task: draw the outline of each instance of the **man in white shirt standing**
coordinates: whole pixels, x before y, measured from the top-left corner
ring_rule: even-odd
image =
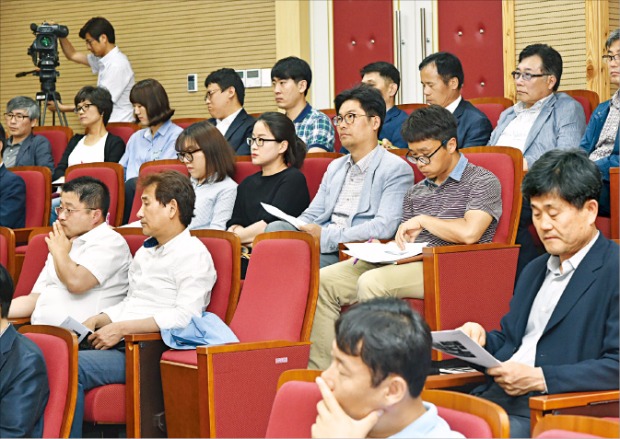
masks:
[[[138,214],[144,234],[150,237],[136,253],[129,271],[129,293],[123,301],[87,319],[83,324],[94,332],[88,338],[94,350],[80,351],[78,363],[78,398],[71,437],[80,437],[84,408],[84,391],[102,385],[118,383],[125,383],[125,352],[121,342],[127,334],[158,332],[162,329],[185,328],[190,322],[192,317],[199,316],[209,303],[211,291],[216,279],[216,272],[209,252],[199,239],[191,236],[188,229],[194,210],[195,194],[189,178],[176,171],[166,171],[146,176],[143,181],[142,206]]]
[[[115,30],[109,21],[102,17],[92,17],[79,31],[79,37],[85,40],[87,49],[92,53],[88,55],[77,51],[67,38],[59,38],[62,50],[68,60],[91,67],[93,73],[98,75],[98,86],[106,88],[110,92],[114,106],[108,122],[133,122],[133,108],[129,98],[131,90],[135,82],[133,70],[128,59],[115,44]],[[74,105],[68,104],[59,104],[60,112],[74,111]],[[54,106],[53,102],[50,106]]]

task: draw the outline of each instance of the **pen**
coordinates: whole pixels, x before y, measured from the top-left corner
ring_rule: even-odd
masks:
[[[354,265],[360,260],[357,258],[355,258],[353,262],[353,266]],[[370,243],[375,239],[372,237],[367,241],[366,242],[366,243]]]

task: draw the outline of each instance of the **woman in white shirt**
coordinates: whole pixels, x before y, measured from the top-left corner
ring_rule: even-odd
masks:
[[[177,139],[175,146],[179,160],[185,164],[190,175],[192,184],[196,194],[196,200],[194,216],[188,228],[192,229],[210,229],[225,230],[227,221],[231,218],[237,192],[237,184],[232,178],[234,171],[234,154],[232,149],[218,129],[207,121],[193,124],[184,130]]]

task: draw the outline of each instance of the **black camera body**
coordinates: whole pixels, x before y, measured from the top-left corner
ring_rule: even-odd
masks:
[[[55,82],[58,75],[56,68],[59,64],[58,43],[58,38],[68,37],[69,31],[66,26],[44,22],[40,25],[33,23],[29,26],[35,35],[35,40],[29,48],[27,53],[31,56],[34,65],[41,70],[35,73],[39,77],[45,91],[51,91],[55,90]]]

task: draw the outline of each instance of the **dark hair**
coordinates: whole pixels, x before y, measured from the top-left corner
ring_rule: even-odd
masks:
[[[617,29],[612,30],[609,35],[607,40],[606,41],[605,48],[608,50],[611,46],[614,43],[619,40],[620,40],[620,28],[615,28]]]
[[[372,386],[376,387],[391,374],[399,375],[407,382],[410,395],[415,399],[420,395],[431,366],[431,350],[432,342],[430,330],[426,322],[401,299],[381,297],[356,304],[340,316],[336,323],[336,342],[339,350],[350,356],[359,356],[365,365],[369,367],[372,378]]]
[[[523,179],[521,188],[523,196],[529,201],[533,197],[543,196],[549,194],[555,194],[578,209],[582,209],[586,201],[599,199],[602,187],[602,179],[600,171],[594,162],[589,159],[585,151],[578,149],[566,150],[554,149],[545,153],[531,166]]]
[[[2,146],[0,148],[0,160],[6,143],[6,135],[5,130],[2,124],[0,122],[0,142]]]
[[[110,192],[106,185],[101,181],[95,178],[88,176],[81,176],[67,182],[62,185],[62,192],[73,192],[79,197],[79,201],[88,207],[94,209],[100,209],[102,212],[102,217],[106,219],[110,204]]]
[[[557,80],[553,88],[553,91],[557,91],[559,87],[563,69],[563,62],[560,53],[547,44],[533,44],[527,46],[520,52],[518,62],[521,63],[523,59],[536,55],[540,57],[542,61],[542,72],[553,75]]]
[[[28,114],[30,121],[35,120],[39,118],[40,114],[39,104],[35,100],[30,97],[26,96],[16,96],[7,102],[6,111],[7,113],[11,113],[15,110],[21,109],[25,110]]]
[[[371,63],[363,67],[360,71],[360,75],[363,76],[368,73],[377,73],[383,78],[389,80],[397,85],[397,89],[399,88],[401,79],[400,74],[398,70],[393,64],[382,61]]]
[[[265,112],[260,115],[256,122],[263,122],[272,134],[274,138],[281,142],[286,140],[288,144],[287,150],[284,154],[284,160],[285,164],[298,168],[302,167],[307,151],[306,144],[296,134],[294,123],[288,117],[281,113],[277,112]]]
[[[380,125],[377,133],[380,132],[384,122],[386,113],[386,104],[379,90],[367,84],[361,83],[338,94],[334,100],[337,114],[339,113],[340,108],[345,101],[351,100],[355,100],[359,102],[362,108],[368,116],[378,116],[380,119]]]
[[[0,317],[4,319],[8,317],[9,310],[13,296],[14,290],[14,284],[12,279],[6,268],[0,263],[0,302],[1,312]]]
[[[103,119],[104,125],[107,125],[111,115],[113,107],[113,103],[111,95],[107,89],[103,87],[85,86],[77,93],[74,99],[74,103],[76,107],[83,101],[88,100],[96,107],[101,115],[103,115]]]
[[[421,108],[411,113],[402,126],[401,132],[403,139],[409,143],[419,142],[428,139],[443,141],[447,139],[454,138],[458,141],[457,136],[457,121],[453,114],[448,110],[438,105],[430,105]]]
[[[140,179],[140,185],[145,188],[151,185],[155,185],[155,198],[161,205],[165,206],[174,199],[177,203],[180,222],[186,227],[190,225],[193,215],[196,197],[195,193],[189,178],[177,171],[172,170],[168,170],[157,173],[148,174]]]
[[[223,180],[228,176],[232,178],[234,174],[234,154],[232,149],[224,137],[216,127],[207,121],[195,123],[184,129],[176,140],[175,149],[179,152],[185,151],[185,147],[188,142],[195,143],[204,153],[206,165],[206,175],[207,179],[215,176],[214,182],[218,182]]]
[[[420,63],[419,68],[420,71],[429,64],[434,64],[438,74],[446,85],[452,78],[456,77],[458,81],[458,90],[462,88],[464,81],[464,74],[461,62],[458,57],[448,52],[438,52],[428,56]]]
[[[162,85],[155,79],[146,79],[138,82],[132,87],[130,94],[130,100],[132,104],[138,104],[145,107],[149,121],[149,126],[153,126],[168,121],[174,114],[175,110],[171,109],[166,91]],[[136,123],[140,121],[135,117]]]
[[[275,78],[282,79],[292,79],[297,83],[304,79],[307,84],[304,95],[307,95],[309,89],[312,81],[312,72],[308,63],[302,59],[292,56],[278,60],[271,70],[271,79],[274,80]]]
[[[206,88],[213,83],[217,84],[223,91],[231,87],[234,87],[240,105],[244,106],[245,88],[241,79],[234,69],[228,68],[223,68],[210,73],[205,80],[205,86]]]
[[[115,45],[115,32],[113,27],[111,23],[106,19],[102,17],[93,17],[86,22],[79,32],[79,36],[82,40],[86,38],[86,33],[88,33],[99,42],[100,35],[105,34],[109,42]]]

